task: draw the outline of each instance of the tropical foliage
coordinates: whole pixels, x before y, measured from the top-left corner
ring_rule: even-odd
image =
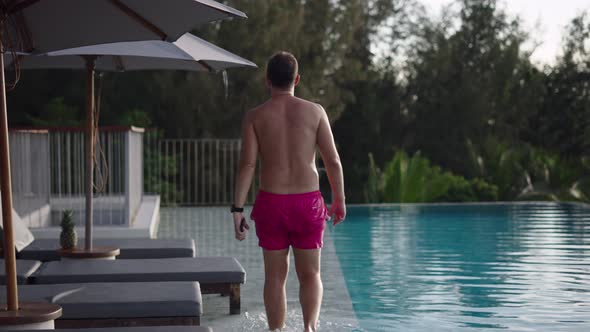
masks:
[[[396,202],[409,203],[442,201],[455,202],[466,202],[498,200],[498,188],[478,178],[470,180],[465,179],[464,177],[455,175],[449,172],[442,171],[440,167],[431,165],[429,160],[422,156],[419,152],[410,157],[403,151],[398,151],[379,179],[370,177],[369,182],[381,183],[378,192],[384,202]]]

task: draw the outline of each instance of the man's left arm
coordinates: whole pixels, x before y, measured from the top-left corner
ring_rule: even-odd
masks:
[[[256,165],[258,149],[258,142],[253,123],[253,111],[249,111],[244,117],[242,125],[242,143],[240,155],[240,160],[238,166],[238,172],[236,180],[236,184],[234,194],[234,206],[242,209],[246,201],[247,195],[254,176]],[[240,229],[240,225],[244,217],[243,212],[234,212],[233,215],[236,239],[241,240],[245,239],[247,230],[250,227],[245,222],[245,229]]]

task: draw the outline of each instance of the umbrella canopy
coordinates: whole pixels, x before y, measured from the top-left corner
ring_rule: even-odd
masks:
[[[85,56],[95,56],[95,71],[102,71],[168,70],[210,71],[219,71],[234,67],[246,66],[257,67],[254,63],[191,34],[186,33],[173,43],[161,41],[145,41],[113,43],[81,47],[55,51],[37,55],[27,56],[21,53],[20,69],[87,69],[87,64]]]
[[[3,9],[1,13],[10,17],[6,21],[8,28],[6,32],[5,47],[12,47],[6,41],[21,40],[24,52],[44,52],[81,46],[124,41],[155,40],[174,41],[197,25],[233,17],[247,17],[244,13],[212,0],[83,0],[2,0]]]
[[[0,53],[7,49],[38,53],[93,44],[145,40],[162,40],[173,41],[197,25],[221,19],[233,17],[246,17],[244,13],[210,0],[18,0],[0,0]],[[0,56],[0,190],[2,194],[3,237],[7,284],[7,322],[15,322],[12,318],[19,309],[16,282],[16,260],[14,246],[12,219],[12,195],[9,154],[4,68],[4,58]],[[87,113],[93,113],[93,103],[89,102],[87,106]],[[93,83],[89,79],[88,89],[93,88]],[[92,129],[89,125],[87,129],[92,138]]]

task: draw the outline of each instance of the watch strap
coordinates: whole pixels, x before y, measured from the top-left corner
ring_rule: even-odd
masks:
[[[240,213],[244,211],[244,208],[242,207],[237,207],[234,205],[232,205],[231,208],[231,213],[237,212],[241,212]]]

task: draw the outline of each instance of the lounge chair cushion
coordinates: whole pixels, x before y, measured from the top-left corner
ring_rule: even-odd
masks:
[[[232,257],[197,257],[192,258],[143,259],[133,260],[69,260],[49,262],[45,263],[30,280],[31,283],[42,284],[65,283],[114,282],[138,282],[161,281],[197,281],[202,284],[213,283],[245,283],[245,271],[238,261]]]
[[[32,260],[16,260],[17,276],[17,281],[20,285],[26,283],[28,279],[32,274],[38,270],[42,263],[40,261]],[[6,284],[6,278],[5,263],[4,259],[0,259],[0,284]]]
[[[64,313],[60,319],[87,319],[120,318],[171,317],[199,317],[202,313],[200,286],[198,282],[156,282],[152,283],[99,283],[77,284],[29,285],[23,285],[19,287],[19,298],[23,301],[44,301],[61,305]],[[6,288],[0,288],[0,303],[6,303]]]
[[[159,258],[188,257],[195,257],[196,254],[195,243],[193,239],[157,239],[135,238],[121,239],[111,238],[109,239],[93,239],[93,245],[97,246],[118,247],[121,252],[117,259],[136,259]],[[59,248],[59,241],[56,239],[37,239],[19,253],[17,255],[19,259],[33,259],[43,261],[51,261],[60,260],[60,256],[56,253]],[[79,245],[83,247],[84,239],[79,239]]]
[[[214,331],[211,328],[202,326],[154,326],[152,327],[127,327],[105,328],[95,328],[73,329],[67,329],[67,332],[210,332]],[[20,332],[45,332],[54,331],[56,330],[17,330]],[[18,331],[16,330],[8,330],[11,331]]]
[[[95,328],[73,329],[67,329],[66,332],[210,332],[214,331],[211,328],[202,326],[154,326],[152,327],[127,327],[105,328]],[[20,332],[45,332],[54,331],[56,330],[17,330]],[[8,330],[11,331],[18,331],[16,330]]]

